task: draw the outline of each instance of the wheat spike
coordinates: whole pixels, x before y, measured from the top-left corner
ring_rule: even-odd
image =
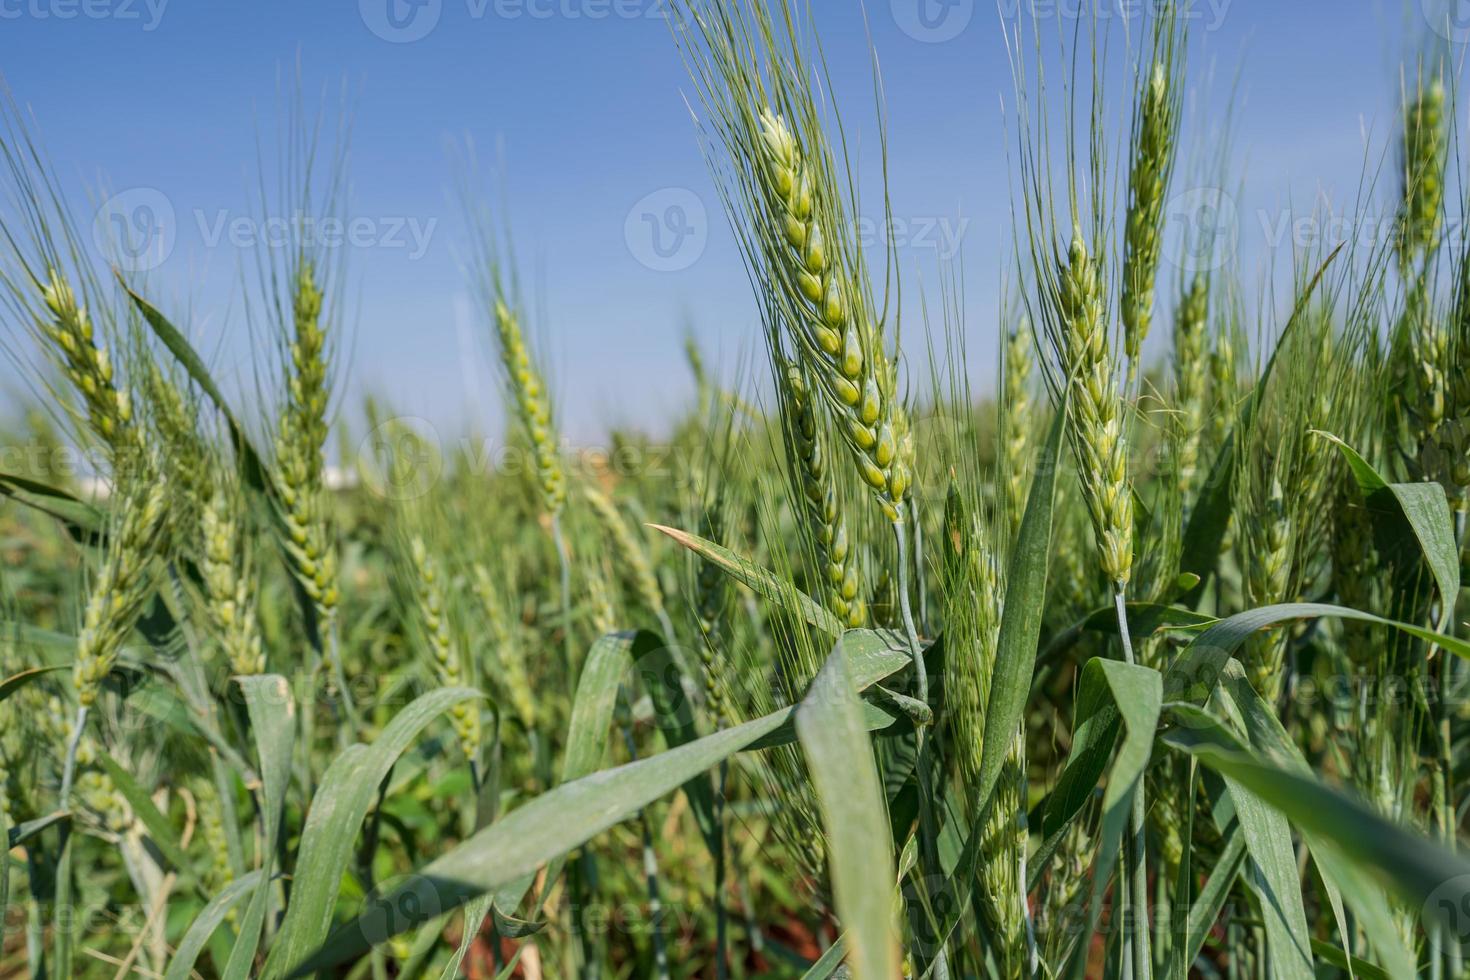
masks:
[[[566,500],[566,484],[544,382],[531,360],[517,317],[503,297],[497,297],[495,304],[495,319],[502,360],[516,404],[519,419],[531,442],[543,504],[548,514],[557,515],[561,510]]]
[[[414,574],[414,593],[417,614],[434,668],[441,682],[447,687],[468,686],[462,650],[451,623],[447,603],[448,586],[438,558],[430,552],[422,536],[414,535],[410,542],[410,558]],[[478,760],[482,738],[479,708],[473,702],[460,702],[450,709],[450,720],[466,758],[473,762]]]
[[[276,493],[283,529],[283,544],[293,574],[314,605],[319,620],[318,631],[324,638],[332,634],[340,597],[336,548],[329,520],[329,500],[323,477],[328,402],[326,336],[321,320],[323,296],[311,263],[303,262],[294,280],[289,365],[284,383],[286,396],[277,425],[275,445],[275,475]],[[325,643],[326,656],[332,657],[333,643]]]
[[[256,602],[258,591],[251,555],[245,502],[238,489],[221,479],[205,504],[199,526],[202,543],[199,566],[208,618],[232,671],[239,675],[261,674],[265,669],[265,655],[258,625]]]
[[[522,646],[512,632],[503,610],[501,594],[488,568],[477,562],[471,569],[471,584],[487,626],[494,662],[497,669],[495,681],[504,691],[514,712],[526,731],[535,731],[538,715],[536,700],[528,675]]]
[[[1193,277],[1176,313],[1174,335],[1175,419],[1175,451],[1179,478],[1186,494],[1193,490],[1198,476],[1198,468],[1205,423],[1207,374],[1209,367],[1206,350],[1209,309],[1209,282],[1206,274],[1198,273]]]
[[[1029,490],[1034,422],[1030,386],[1032,364],[1033,338],[1029,323],[1024,320],[1007,335],[1004,354],[1002,407],[1003,447],[1002,463],[1005,485],[1005,505],[1012,537],[1019,532]]]
[[[104,561],[90,592],[77,645],[73,676],[79,702],[85,709],[94,703],[102,682],[110,672],[150,593],[151,575],[168,522],[168,500],[163,480],[140,473],[125,474],[125,483],[117,502],[117,516]]]
[[[587,485],[583,491],[600,523],[611,539],[625,573],[630,578],[639,601],[662,621],[667,617],[662,591],[647,551],[636,539],[613,501],[597,489]]]
[[[1156,281],[1162,243],[1164,203],[1177,152],[1177,134],[1179,110],[1178,83],[1173,32],[1160,33],[1168,39],[1167,46],[1157,45],[1159,52],[1139,91],[1129,182],[1129,203],[1126,217],[1121,302],[1125,353],[1131,364],[1136,366],[1153,319]],[[1162,24],[1172,13],[1160,13]]]
[[[912,461],[903,451],[907,429],[906,415],[896,396],[896,373],[881,345],[881,333],[869,313],[860,285],[854,281],[851,272],[835,263],[844,254],[836,242],[833,216],[838,206],[825,175],[810,168],[809,157],[783,118],[768,109],[762,109],[758,120],[762,170],[758,182],[763,190],[768,214],[760,232],[771,257],[771,286],[783,292],[785,307],[793,313],[786,322],[810,376],[835,415],[840,435],[849,447],[862,479],[874,491],[890,520],[898,520],[912,480]]]
[[[63,372],[81,398],[89,428],[110,452],[116,465],[141,445],[134,423],[131,397],[119,383],[112,358],[106,347],[98,343],[89,311],[78,303],[75,292],[57,270],[51,269],[49,280],[42,289],[42,298],[50,318],[40,324],[42,334],[51,341]]]
[[[1113,361],[1104,320],[1104,302],[1099,271],[1091,256],[1081,229],[1076,227],[1069,247],[1066,266],[1059,278],[1058,301],[1062,324],[1057,353],[1067,384],[1072,440],[1078,460],[1079,474],[1099,550],[1102,570],[1114,587],[1123,588],[1130,579],[1133,560],[1133,500],[1127,472],[1127,451]]]
[[[852,629],[862,626],[867,618],[866,604],[860,594],[861,584],[836,485],[829,467],[826,444],[820,418],[810,396],[808,383],[796,363],[782,362],[779,366],[777,380],[783,420],[786,451],[793,476],[794,490],[806,520],[805,524],[815,545],[815,553],[829,609]]]

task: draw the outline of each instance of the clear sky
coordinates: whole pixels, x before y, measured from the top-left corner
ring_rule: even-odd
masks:
[[[95,203],[118,191],[130,209],[142,201],[169,222],[168,247],[149,280],[166,309],[192,309],[188,327],[224,378],[247,378],[238,281],[251,244],[231,222],[249,215],[259,136],[279,130],[281,97],[300,63],[304,91],[335,106],[344,87],[352,108],[350,215],[363,220],[347,249],[353,304],[349,404],[362,390],[381,392],[400,410],[455,428],[473,415],[484,429],[500,424],[486,325],[479,321],[459,263],[463,228],[455,202],[452,145],[472,141],[484,159],[503,149],[512,220],[526,271],[541,301],[535,339],[550,367],[562,417],[573,439],[594,439],[613,424],[655,425],[690,397],[680,341],[687,323],[726,373],[761,356],[759,330],[745,274],[711,185],[685,102],[690,87],[657,0],[0,0],[0,67],[17,100],[33,109],[43,142],[88,227]],[[1260,239],[1289,201],[1305,209],[1320,188],[1351,202],[1366,155],[1381,154],[1393,131],[1399,60],[1428,29],[1424,0],[1199,0],[1191,78],[1202,93],[1185,125],[1197,138],[1216,124],[1238,67],[1236,157],[1244,166],[1243,239]],[[891,191],[908,291],[934,284],[937,257],[962,245],[963,304],[975,385],[991,385],[1000,280],[1010,248],[1009,112],[1013,88],[995,0],[868,0],[866,17],[882,66],[890,121]],[[871,85],[863,9],[853,0],[815,0],[838,100],[856,127],[862,165],[872,171]],[[1045,16],[1062,22],[1086,0],[1036,0]],[[1108,0],[1108,9],[1133,8],[1146,0]]]

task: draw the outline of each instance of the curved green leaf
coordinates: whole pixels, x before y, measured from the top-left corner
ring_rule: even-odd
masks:
[[[670,537],[677,543],[697,554],[755,592],[816,628],[835,638],[843,633],[843,626],[831,612],[789,583],[767,570],[717,544],[690,533],[658,524],[649,524],[650,527]]]
[[[374,942],[420,924],[425,918],[408,912],[433,908],[436,915],[460,906],[475,896],[502,890],[674,790],[733,755],[792,725],[796,708],[786,708],[656,755],[609,770],[599,771],[556,787],[508,814],[420,869],[404,887],[386,896],[355,922],[339,928],[294,976],[313,972],[358,956]],[[854,686],[865,687],[875,682],[854,673]]]
[[[262,873],[241,923],[236,941],[223,973],[224,980],[245,980],[253,963],[264,922],[270,895],[269,882],[276,853],[276,844],[283,818],[285,795],[290,780],[290,764],[296,729],[296,711],[287,680],[277,674],[235,678],[244,695],[247,711],[257,748],[262,783],[260,812],[263,822]]]
[[[85,544],[99,543],[105,539],[107,521],[105,514],[100,508],[79,499],[65,490],[17,474],[0,472],[0,494],[57,520],[77,542]]]
[[[200,911],[179,943],[164,975],[163,980],[189,980],[199,956],[224,920],[241,899],[255,891],[263,873],[259,871],[252,871],[229,883]]]
[[[1170,664],[1165,673],[1165,701],[1187,700],[1197,705],[1203,705],[1213,691],[1228,661],[1251,635],[1263,629],[1293,621],[1317,618],[1333,618],[1367,622],[1389,627],[1433,644],[1463,658],[1470,659],[1470,642],[1441,634],[1425,628],[1330,604],[1312,603],[1290,603],[1268,606],[1246,611],[1216,622],[1197,636]]]
[[[118,791],[122,794],[137,817],[148,832],[150,838],[165,859],[178,871],[186,875],[191,872],[192,863],[180,843],[173,827],[130,773],[123,769],[109,754],[99,754],[97,761],[107,772]]]
[[[268,496],[274,496],[275,492],[270,480],[266,478],[267,468],[203,361],[184,335],[158,310],[119,278],[120,283],[146,322],[203,392],[211,400],[226,422],[240,462],[242,476],[252,488]]]
[[[1023,519],[1007,573],[1005,599],[997,644],[996,664],[986,714],[977,791],[983,808],[988,808],[1011,741],[1022,721],[1038,653],[1038,642],[1044,609],[1055,495],[1054,490],[1067,414],[1064,406],[1057,412],[1036,470]]]
[[[1470,860],[1387,820],[1358,799],[1324,784],[1312,774],[1285,768],[1250,751],[1213,717],[1193,706],[1175,705],[1169,710],[1178,724],[1162,736],[1166,743],[1187,753],[1241,785],[1279,811],[1303,833],[1321,837],[1395,891],[1411,908],[1420,910],[1425,917],[1461,929],[1464,925],[1460,910],[1470,907]]]
[[[1117,751],[1102,803],[1102,825],[1098,852],[1094,863],[1087,929],[1074,949],[1069,974],[1076,979],[1082,977],[1086,969],[1091,937],[1100,923],[1102,897],[1128,827],[1135,794],[1139,791],[1150,759],[1163,701],[1162,676],[1154,669],[1111,660],[1093,659],[1084,667],[1082,685],[1098,691],[1104,690],[1123,722],[1123,740]],[[1096,692],[1087,700],[1094,704],[1101,703],[1102,695]]]
[[[382,784],[406,749],[432,721],[457,704],[484,696],[468,688],[446,688],[424,694],[397,713],[372,745],[354,744],[341,753],[327,769],[312,800],[303,829],[293,879],[294,884],[286,915],[260,975],[268,977],[279,975],[307,957],[328,934],[343,876],[351,859],[353,844]]]
[[[1442,487],[1436,483],[1390,484],[1353,448],[1333,434],[1315,430],[1316,434],[1332,442],[1342,452],[1365,500],[1371,504],[1386,498],[1392,501],[1394,511],[1410,528],[1434,577],[1441,596],[1452,608],[1459,595],[1461,578],[1459,552],[1448,499]]]
[[[0,702],[6,701],[13,694],[50,673],[71,669],[71,664],[31,668],[14,674],[0,682]]]
[[[894,860],[884,798],[869,738],[863,723],[858,694],[849,674],[844,642],[840,640],[797,711],[795,723],[817,794],[829,845],[829,861],[836,911],[848,935],[853,937],[847,956],[853,975],[861,980],[899,976],[899,944],[893,914],[897,884],[893,873]]]

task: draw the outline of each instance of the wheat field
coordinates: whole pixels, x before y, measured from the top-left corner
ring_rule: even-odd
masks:
[[[1470,496],[1470,258],[1457,60],[1431,37],[1403,68],[1395,128],[1364,163],[1364,195],[1393,216],[1383,237],[1295,248],[1271,286],[1207,229],[1169,230],[1180,190],[1237,182],[1229,141],[1197,113],[1188,3],[1162,0],[1126,39],[1095,23],[1060,32],[1022,12],[1000,23],[1011,59],[1008,266],[996,348],[975,359],[953,279],[908,277],[894,248],[863,245],[852,132],[887,134],[878,54],[871,102],[836,102],[827,84],[819,11],[794,0],[677,0],[669,42],[687,70],[690,113],[760,314],[757,367],[738,385],[688,343],[695,397],[668,426],[669,439],[616,430],[605,453],[568,453],[527,269],[491,187],[464,180],[466,276],[511,422],[495,466],[434,444],[388,401],[346,398],[352,269],[327,247],[269,250],[247,271],[252,327],[249,397],[223,386],[187,317],[123,263],[95,260],[28,113],[8,101],[0,131],[0,291],[6,360],[31,396],[6,430],[0,480],[0,687],[1,975],[45,977],[565,977],[1262,978],[1470,976],[1470,859],[1458,852],[1470,791],[1470,637],[1461,600]],[[293,119],[293,153],[260,181],[289,206],[323,218],[339,213],[347,156],[310,117]],[[900,284],[924,295],[923,317],[900,317]]]

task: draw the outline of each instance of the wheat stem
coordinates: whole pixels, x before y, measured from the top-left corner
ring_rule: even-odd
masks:
[[[1152,968],[1148,913],[1148,883],[1145,826],[1147,810],[1144,783],[1140,777],[1139,785],[1134,789],[1127,844],[1128,898],[1130,907],[1133,971],[1136,980],[1149,980]],[[1125,589],[1120,583],[1114,590],[1114,603],[1125,662],[1130,665],[1136,665],[1127,616]]]
[[[931,802],[933,779],[930,749],[925,728],[919,725],[915,731],[920,831],[920,852],[927,881],[943,881],[943,875],[937,851],[938,829]],[[909,599],[909,575],[906,524],[900,519],[892,522],[897,546],[898,588],[901,615],[915,671],[917,700],[927,706],[929,686],[927,671]],[[932,961],[936,980],[948,980],[947,955],[942,941]]]
[[[86,705],[81,705],[78,709],[71,733],[67,742],[60,795],[61,807],[69,807],[69,800],[75,776],[77,756],[89,710]]]
[[[561,523],[561,513],[559,508],[551,513],[551,530],[559,562],[560,605],[563,630],[562,660],[563,674],[569,685],[573,683],[572,672],[573,655],[572,650],[571,605],[571,559]]]

